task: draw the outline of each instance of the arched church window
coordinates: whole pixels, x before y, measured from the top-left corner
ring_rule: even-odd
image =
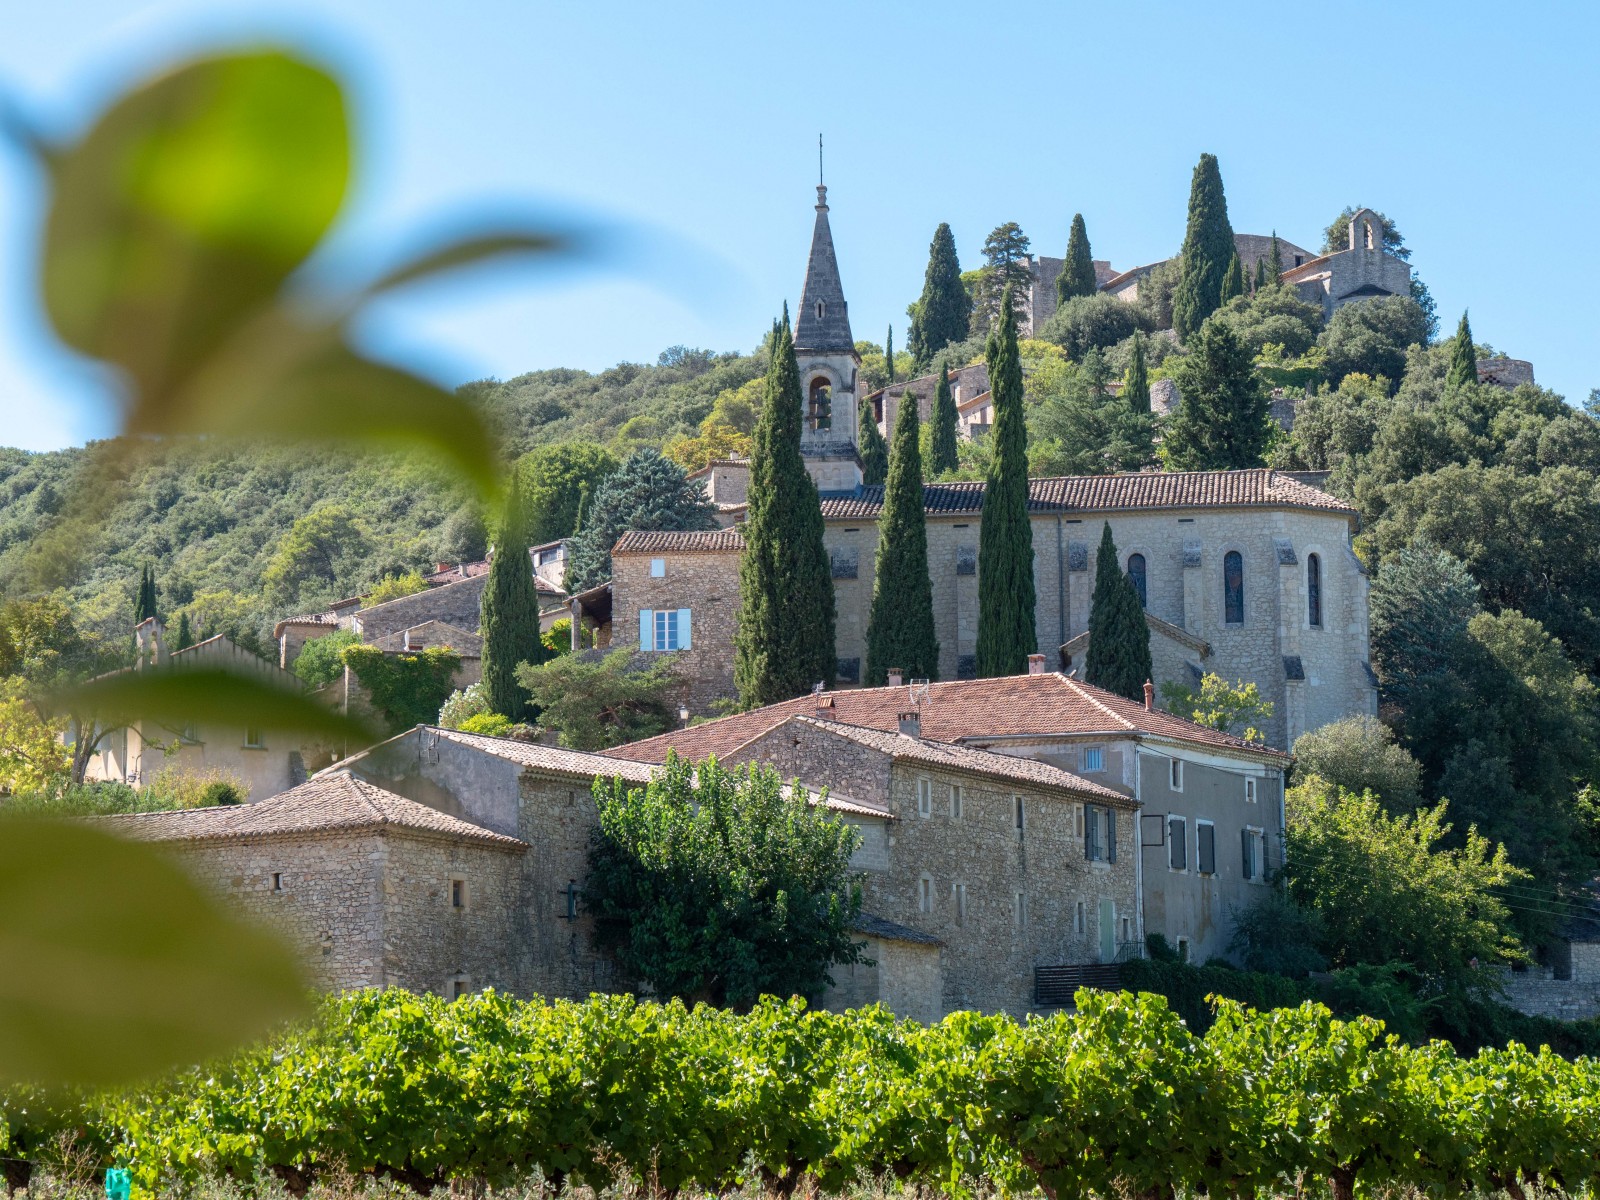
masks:
[[[1320,628],[1322,624],[1322,608],[1320,556],[1314,553],[1307,557],[1307,587],[1308,621],[1310,626]]]
[[[1127,567],[1127,573],[1139,598],[1142,607],[1148,607],[1147,588],[1147,566],[1145,556],[1136,552],[1129,557]]]
[[[808,417],[811,429],[815,431],[831,430],[831,388],[826,378],[818,377],[811,382],[809,390]]]
[[[1244,618],[1243,578],[1242,557],[1238,551],[1228,551],[1224,557],[1225,622],[1229,624],[1243,624]]]
[[[825,301],[818,301],[816,304],[816,315],[819,320],[825,317]]]

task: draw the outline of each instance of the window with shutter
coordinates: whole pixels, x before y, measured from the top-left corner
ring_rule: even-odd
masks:
[[[640,636],[639,648],[643,652],[653,651],[654,646],[655,610],[642,609],[639,616]]]
[[[1319,554],[1308,554],[1306,567],[1307,587],[1308,623],[1312,628],[1320,628],[1322,624],[1322,600],[1320,558]]]
[[[1244,619],[1243,579],[1242,556],[1238,551],[1229,551],[1224,555],[1225,622],[1229,624],[1242,624]]]
[[[1117,815],[1115,811],[1109,808],[1105,810],[1107,835],[1106,840],[1106,846],[1107,850],[1106,861],[1114,864],[1117,860]]]
[[[1187,870],[1187,849],[1186,818],[1179,816],[1173,816],[1168,818],[1169,867],[1174,870]]]
[[[1242,868],[1243,877],[1248,880],[1253,878],[1252,839],[1251,831],[1247,829],[1241,829]]]
[[[1215,875],[1215,826],[1210,822],[1197,822],[1197,872],[1204,875]]]

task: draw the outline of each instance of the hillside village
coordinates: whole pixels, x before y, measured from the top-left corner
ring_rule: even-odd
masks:
[[[1383,216],[1367,208],[1343,214],[1347,243],[1318,255],[1274,235],[1228,235],[1216,314],[1182,338],[1146,311],[1182,308],[1180,259],[1115,272],[1075,235],[1066,260],[1021,253],[958,283],[973,331],[990,303],[989,335],[932,344],[942,230],[904,361],[855,340],[824,187],[818,186],[810,253],[792,325],[774,325],[767,372],[722,393],[694,438],[617,459],[599,445],[533,449],[521,468],[536,516],[516,536],[455,515],[453,545],[478,556],[436,560],[308,612],[278,611],[268,641],[235,624],[212,634],[199,607],[162,605],[152,571],[140,588],[133,671],[242,668],[394,734],[372,746],[193,722],[178,730],[135,719],[105,732],[81,767],[84,779],[159,791],[177,770],[231,780],[250,803],[108,817],[119,833],[175,846],[196,872],[250,911],[286,927],[326,988],[391,985],[453,997],[483,988],[572,998],[627,985],[582,898],[596,826],[594,787],[659,779],[671,756],[774,769],[857,834],[862,962],[837,968],[821,1003],[840,1009],[878,1001],[925,1022],[959,1010],[1046,1011],[1156,955],[1193,965],[1262,961],[1261,919],[1289,861],[1292,751],[1346,787],[1387,789],[1377,764],[1399,762],[1414,804],[1426,748],[1401,749],[1379,717],[1404,731],[1392,597],[1374,647],[1373,565],[1397,550],[1374,515],[1363,468],[1395,380],[1350,369],[1334,385],[1293,383],[1346,349],[1293,336],[1356,315],[1364,353],[1443,406],[1463,398],[1536,423],[1539,466],[1596,473],[1594,418],[1543,398],[1527,365],[1460,343],[1384,345],[1392,321],[1422,330],[1416,284]],[[1579,897],[1537,910],[1538,961],[1494,966],[1498,993],[1525,1013],[1573,1020],[1600,1016],[1600,933],[1580,860],[1543,876]],[[780,557],[815,536],[824,621],[780,617],[800,674],[753,688],[748,677],[753,548],[779,528]],[[1021,600],[985,587],[991,491],[1003,477],[1001,407],[1022,400],[1029,411],[1021,479],[1027,622],[999,657],[984,631]],[[1143,431],[1147,456],[1101,474],[1037,474],[1051,409],[1070,422],[1077,406],[1103,414],[1082,437],[1118,422]],[[522,668],[491,680],[496,556],[525,553]],[[315,508],[283,542],[269,570],[288,575],[312,553],[335,562],[359,523]],[[611,717],[564,727],[547,696],[584,695],[606,671]],[[1204,450],[1204,429],[1229,402],[1254,407],[1234,445]],[[564,663],[575,664],[521,713],[490,699]],[[927,587],[905,586],[895,537],[910,519]],[[1588,614],[1568,614],[1569,653],[1583,647]],[[1191,233],[1209,181],[1203,159],[1191,204]],[[1580,703],[1593,705],[1584,666],[1569,668]],[[996,395],[1009,336],[1012,397]],[[1247,385],[1216,382],[1244,356]],[[810,495],[808,517],[778,496]]]

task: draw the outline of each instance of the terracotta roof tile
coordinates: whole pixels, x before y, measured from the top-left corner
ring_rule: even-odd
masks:
[[[932,683],[920,708],[921,737],[926,740],[952,742],[1014,736],[1095,735],[1140,734],[1194,745],[1198,749],[1286,761],[1283,753],[1160,711],[1146,711],[1143,705],[1058,673]],[[613,748],[606,754],[639,762],[662,762],[669,748],[691,759],[725,755],[792,716],[816,716],[821,701],[830,721],[898,732],[898,715],[912,703],[910,686],[895,688],[864,688],[806,696]]]
[[[745,543],[741,533],[736,527],[706,531],[631,531],[623,533],[612,549],[612,556],[668,552],[736,553],[742,551]]]
[[[1236,471],[1182,472],[1153,471],[1116,475],[1043,478],[1029,480],[1029,509],[1034,512],[1105,512],[1135,510],[1222,507],[1290,507],[1353,514],[1354,510],[1343,501],[1280,472],[1265,468]],[[982,508],[983,481],[924,484],[925,506],[927,512],[975,513]],[[882,485],[861,488],[855,496],[822,500],[824,519],[856,519],[876,516],[882,504]]]
[[[508,848],[525,848],[525,843],[451,816],[385,790],[342,771],[321,774],[296,787],[257,803],[175,811],[126,814],[94,819],[115,834],[137,840],[162,842],[226,840],[331,831],[352,832],[394,829],[455,839],[477,841]]]

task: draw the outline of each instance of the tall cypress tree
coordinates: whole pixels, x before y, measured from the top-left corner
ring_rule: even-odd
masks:
[[[746,544],[740,563],[740,610],[735,642],[735,681],[744,707],[756,707],[793,698],[836,677],[835,602],[829,558],[823,542],[824,526],[816,487],[805,467],[800,448],[802,400],[792,335],[786,308],[783,321],[776,328],[766,381],[765,400],[753,437],[747,522],[742,527]]]
[[[977,636],[976,671],[981,678],[1022,673],[1036,646],[1035,603],[1031,525],[1028,512],[1028,485],[1023,387],[1012,294],[1009,286],[1003,295],[999,315],[986,345],[986,356],[995,421],[989,435],[994,443],[982,507],[979,562],[979,622]]]
[[[1162,449],[1168,465],[1177,470],[1239,469],[1260,466],[1271,437],[1270,400],[1257,375],[1250,351],[1226,320],[1206,321],[1172,374],[1182,401],[1167,427]]]
[[[1450,364],[1446,379],[1446,390],[1452,390],[1478,381],[1476,352],[1467,312],[1463,311],[1453,344]]]
[[[1280,243],[1274,230],[1271,239],[1271,245],[1268,262],[1268,269],[1271,283],[1275,285],[1279,283],[1283,270],[1283,263]]]
[[[860,405],[859,420],[859,452],[862,464],[863,482],[869,486],[885,483],[889,467],[889,447],[874,418],[872,406],[864,400]],[[903,407],[909,394],[909,388],[900,401]]]
[[[1134,584],[1121,568],[1118,551],[1108,522],[1105,522],[1098,552],[1095,583],[1088,624],[1089,644],[1085,662],[1085,681],[1134,700],[1143,700],[1143,684],[1152,677],[1153,669],[1145,613]]]
[[[184,650],[195,644],[188,612],[184,611],[180,615],[176,638],[173,647],[174,651]]]
[[[1233,299],[1244,294],[1244,277],[1240,260],[1236,251],[1229,261],[1228,266],[1223,277],[1220,294],[1220,302],[1223,306]]]
[[[934,365],[937,379],[932,408],[930,459],[927,468],[929,475],[937,475],[956,468],[958,464],[958,414],[948,376],[947,364],[941,362]]]
[[[869,686],[883,686],[889,667],[899,667],[908,678],[937,678],[939,644],[935,632],[928,565],[918,409],[908,394],[901,404],[895,426],[887,483],[879,520],[874,586],[868,630],[864,683]]]
[[[1180,276],[1172,298],[1174,327],[1180,339],[1185,340],[1198,331],[1206,318],[1220,306],[1223,277],[1236,250],[1217,160],[1213,154],[1202,154],[1193,174],[1186,232],[1181,252]]]
[[[924,370],[947,345],[965,340],[969,334],[972,309],[972,300],[960,278],[961,272],[952,233],[948,224],[941,223],[933,236],[923,291],[913,310],[915,315],[909,334],[909,345],[917,370]]]
[[[1145,341],[1144,334],[1135,331],[1132,355],[1124,380],[1122,395],[1134,412],[1148,414],[1151,410],[1151,401]]]
[[[1097,289],[1091,250],[1082,213],[1073,215],[1068,245],[1061,272],[1057,278],[1058,302],[1063,303],[1072,298],[1093,295]]]
[[[1261,257],[1256,260],[1254,276],[1254,291],[1259,292],[1268,286],[1267,269],[1267,258]]]
[[[135,625],[141,623],[149,618],[157,616],[157,596],[153,568],[147,562],[142,569],[140,582],[136,598]]]
[[[888,327],[886,336],[885,351],[887,378],[887,383],[892,385],[895,381],[895,367],[892,322]]]
[[[519,474],[513,471],[481,605],[482,679],[485,696],[491,710],[519,723],[529,721],[535,717],[529,706],[529,692],[515,679],[515,668],[522,662],[538,664],[549,656],[541,638],[538,597],[529,554],[528,513],[521,492]]]

